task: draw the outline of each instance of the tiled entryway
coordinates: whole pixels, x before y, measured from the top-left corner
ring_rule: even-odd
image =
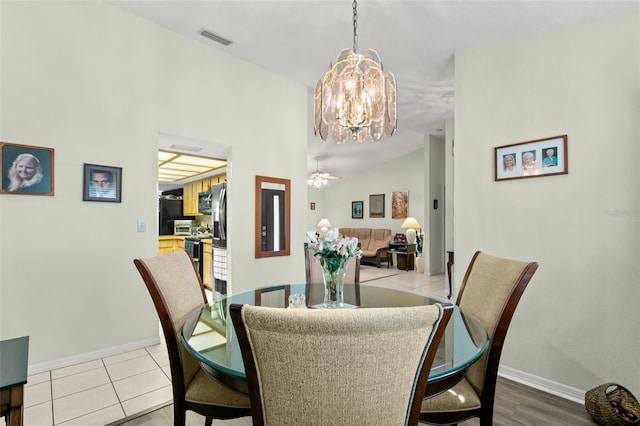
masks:
[[[25,387],[25,426],[101,426],[119,424],[148,412],[146,416],[125,422],[126,426],[146,424],[156,426],[172,424],[173,413],[171,406],[158,411],[159,408],[173,403],[168,355],[164,343],[114,356],[30,376]],[[373,280],[361,284],[400,289],[445,300],[443,275],[430,276],[410,271],[402,271],[397,275]],[[215,422],[220,425],[236,426],[251,424],[250,417],[233,420]],[[187,418],[187,425],[203,424],[203,418],[189,411]],[[212,294],[208,292],[207,297],[211,300]]]
[[[74,426],[102,426],[172,403],[172,394],[168,355],[164,345],[160,344],[146,348],[35,375],[29,376],[25,391],[25,426],[51,426],[55,425]]]

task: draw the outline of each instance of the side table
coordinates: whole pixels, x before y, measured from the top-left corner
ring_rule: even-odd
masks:
[[[414,270],[414,265],[415,257],[417,253],[416,244],[398,243],[391,242],[393,243],[389,243],[389,248],[387,252],[388,266],[392,264],[391,257],[395,254],[397,258],[397,269]]]
[[[24,392],[23,388],[27,381],[28,357],[28,350],[29,336],[22,337],[0,341],[0,416],[4,416],[6,421],[7,426],[23,426],[24,402]]]

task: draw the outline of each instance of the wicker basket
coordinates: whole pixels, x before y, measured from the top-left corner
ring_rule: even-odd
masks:
[[[615,383],[605,383],[586,392],[585,397],[585,406],[588,412],[594,421],[600,425],[614,425],[619,426],[640,425],[640,405],[632,393],[623,387]]]

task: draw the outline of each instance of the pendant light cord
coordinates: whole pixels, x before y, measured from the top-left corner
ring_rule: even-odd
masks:
[[[357,51],[357,23],[358,19],[357,10],[357,0],[354,0],[352,4],[353,10],[353,52],[356,53]]]

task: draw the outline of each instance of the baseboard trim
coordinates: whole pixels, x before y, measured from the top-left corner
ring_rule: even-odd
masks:
[[[527,373],[508,367],[500,365],[498,373],[499,376],[545,392],[559,397],[565,399],[584,405],[585,399],[584,400],[585,391]]]
[[[70,366],[103,358],[159,344],[161,341],[159,336],[114,347],[105,348],[98,351],[82,354],[47,362],[28,366],[28,375],[32,375]]]

